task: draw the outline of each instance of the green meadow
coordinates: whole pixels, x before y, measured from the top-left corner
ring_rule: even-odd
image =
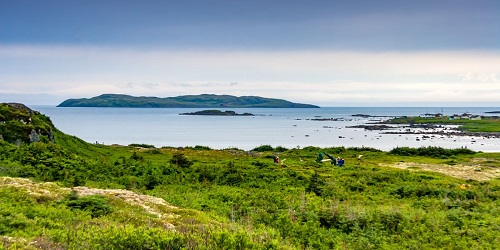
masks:
[[[496,249],[500,244],[500,153],[480,153],[466,149],[420,148],[396,148],[388,152],[370,148],[312,147],[290,149],[265,145],[246,151],[235,148],[216,150],[203,146],[180,148],[158,148],[148,145],[110,146],[90,144],[57,130],[44,115],[35,112],[31,123],[19,122],[24,113],[2,106],[0,131],[4,139],[0,141],[0,248],[7,249]],[[346,159],[344,166],[315,162],[319,152]],[[16,136],[40,127],[40,142],[29,142],[25,136],[20,144],[12,143]],[[431,166],[438,166],[441,172],[427,171]],[[48,130],[53,132],[54,142],[47,138]],[[277,165],[273,160],[276,155],[281,160]],[[403,170],[397,166],[412,164]]]

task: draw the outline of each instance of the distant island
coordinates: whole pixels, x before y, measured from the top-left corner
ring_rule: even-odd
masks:
[[[496,114],[499,114],[500,112],[500,111],[488,111],[484,113]]]
[[[243,96],[239,97],[228,95],[203,94],[199,95],[186,95],[182,96],[161,98],[157,97],[137,97],[119,94],[105,94],[91,98],[69,99],[62,102],[56,107],[122,107],[145,108],[222,108],[309,108],[320,108],[318,106],[307,104],[295,103],[280,99],[265,98],[257,96]]]
[[[237,113],[234,111],[226,110],[228,111],[212,110],[201,110],[203,111],[199,111],[187,113],[182,113],[179,115],[195,115],[214,116],[254,116],[254,114],[248,113]]]

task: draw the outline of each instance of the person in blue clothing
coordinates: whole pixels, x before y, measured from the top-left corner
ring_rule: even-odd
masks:
[[[338,160],[337,164],[340,168],[341,167],[344,165],[344,159],[342,158]]]

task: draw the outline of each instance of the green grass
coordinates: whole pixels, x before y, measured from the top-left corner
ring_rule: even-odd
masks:
[[[180,216],[178,220],[169,221],[183,232],[164,231],[161,221],[141,210],[116,199],[107,200],[111,212],[92,218],[92,210],[73,210],[74,205],[51,199],[41,200],[27,196],[20,191],[5,190],[2,211],[11,211],[10,221],[3,221],[4,235],[29,239],[43,238],[47,243],[76,248],[76,242],[85,242],[89,247],[96,247],[89,239],[96,236],[102,246],[129,247],[141,244],[160,246],[175,244],[185,246],[191,241],[199,247],[207,245],[214,249],[235,247],[239,244],[261,249],[261,238],[269,247],[284,248],[330,249],[339,247],[376,249],[423,248],[493,248],[498,244],[499,232],[493,229],[499,226],[500,184],[497,180],[483,182],[467,181],[474,189],[463,190],[459,187],[465,181],[430,172],[415,172],[379,167],[380,163],[415,162],[442,164],[448,161],[469,162],[479,158],[488,158],[490,163],[500,162],[500,155],[485,153],[437,158],[421,156],[402,156],[365,148],[315,148],[295,149],[278,152],[247,152],[239,150],[218,150],[187,148],[138,149],[134,147],[116,147],[86,144],[82,148],[81,141],[75,139],[67,141],[64,148],[55,145],[36,150],[42,145],[34,144],[17,147],[3,144],[10,154],[1,161],[4,168],[18,168],[35,165],[31,179],[58,181],[64,185],[72,185],[65,176],[54,172],[54,177],[36,170],[47,163],[47,157],[59,162],[69,161],[66,170],[78,174],[89,186],[125,188],[160,197],[181,208],[175,212]],[[343,168],[314,162],[319,150],[347,159]],[[35,206],[42,210],[55,208],[74,220],[46,217],[44,224],[37,223],[45,213],[30,215],[29,209]],[[175,165],[172,156],[181,154],[192,163],[183,167]],[[283,165],[272,164],[274,154],[286,160]],[[81,202],[102,205],[99,201],[90,200]],[[16,158],[15,155],[29,153],[30,157]],[[154,235],[159,241],[153,240],[145,235]],[[364,155],[361,161],[356,158],[359,154]],[[118,232],[116,228],[124,228],[125,232]],[[48,228],[47,223],[56,223]]]

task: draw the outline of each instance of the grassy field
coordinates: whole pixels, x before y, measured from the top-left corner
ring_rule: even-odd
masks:
[[[492,249],[500,243],[499,216],[500,180],[497,170],[500,163],[500,155],[489,153],[461,154],[443,157],[403,156],[366,148],[309,148],[286,150],[280,148],[262,152],[232,149],[222,150],[210,150],[205,147],[183,148],[146,148],[90,145],[71,137],[62,145],[37,143],[17,147],[6,143],[1,143],[3,152],[1,161],[1,175],[35,179],[35,188],[30,189],[23,185],[8,185],[5,179],[0,186],[2,194],[0,229],[5,247],[42,248],[47,246],[74,249],[84,244],[83,249],[239,249],[333,249],[409,249],[447,248],[460,249],[471,248]],[[82,196],[64,187],[85,186],[96,189],[123,189],[164,199],[170,206],[158,206],[153,214],[138,203],[131,204],[110,193],[100,193],[93,196]],[[449,176],[446,172],[436,173],[422,168],[423,164],[451,168],[471,166],[482,169],[460,179]],[[319,151],[345,158],[346,166],[338,167],[327,163],[315,163]],[[476,181],[474,175],[492,171],[491,179]],[[57,187],[45,188],[40,188],[48,181],[57,183]],[[404,170],[396,168],[400,163],[415,164]],[[283,163],[273,164],[273,156],[279,156]],[[23,184],[25,179],[15,179]],[[463,189],[462,184],[471,185]]]
[[[24,141],[18,145],[6,140],[16,140],[14,133],[0,141],[0,206],[0,249],[365,249],[496,249],[500,244],[500,153],[477,153],[467,149],[419,148],[396,148],[388,152],[367,148],[346,148],[342,147],[289,149],[264,145],[249,151],[235,149],[215,150],[202,146],[183,148],[155,148],[149,145],[111,146],[89,144],[75,137],[66,135],[56,129],[43,117],[35,118],[36,123],[25,124],[18,119],[27,116],[15,112],[3,115],[3,120],[12,115],[16,120],[0,124],[2,133],[38,130],[38,125],[53,133],[54,143],[46,137],[37,142]],[[342,168],[326,162],[316,163],[319,152],[346,159]],[[277,165],[272,159],[277,156],[281,160]]]

